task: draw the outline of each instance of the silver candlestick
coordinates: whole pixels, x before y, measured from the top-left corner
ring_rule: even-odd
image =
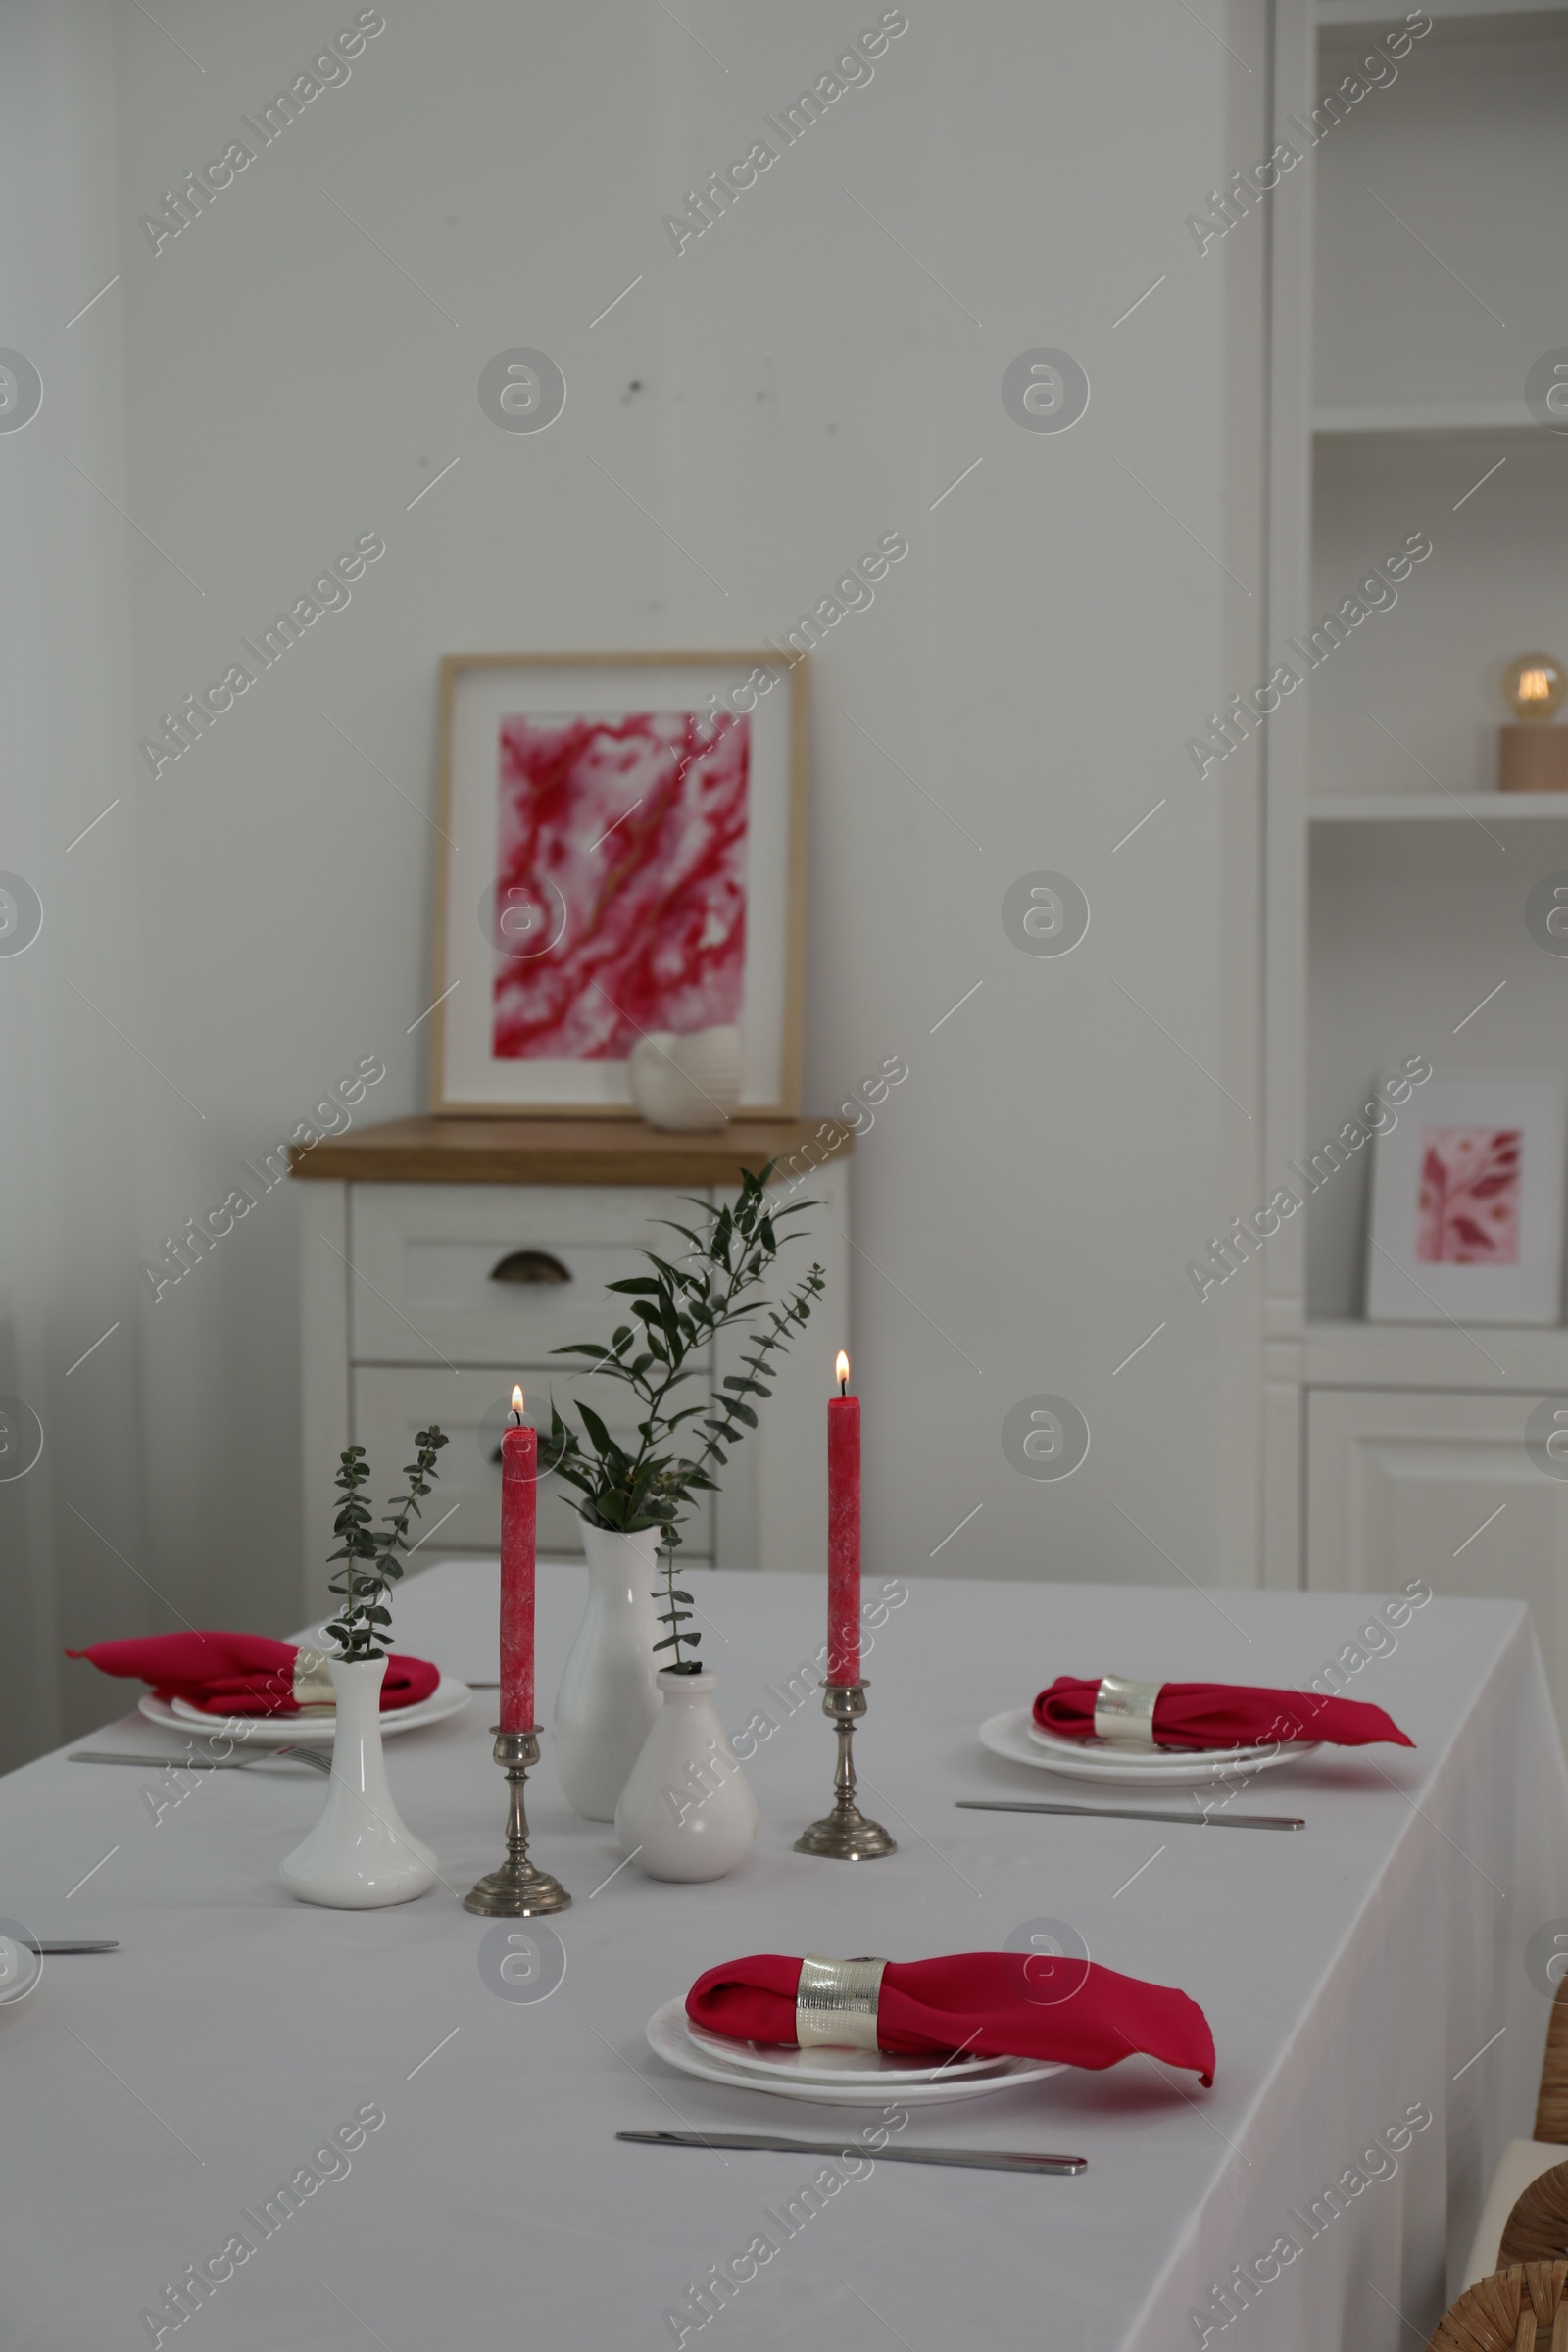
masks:
[[[823,1712],[835,1726],[838,1747],[835,1777],[835,1801],[831,1812],[808,1827],[796,1842],[794,1851],[855,1861],[881,1857],[896,1852],[896,1841],[885,1828],[863,1816],[855,1801],[857,1784],[851,1747],[857,1722],[867,1713],[866,1684],[840,1685],[824,1683]]]
[[[514,1732],[492,1727],[495,1731],[494,1761],[503,1768],[510,1788],[506,1859],[498,1869],[480,1880],[463,1900],[466,1911],[492,1917],[533,1916],[561,1911],[569,1906],[572,1898],[554,1877],[537,1869],[529,1859],[524,1786],[527,1771],[539,1762],[540,1750],[537,1730]]]

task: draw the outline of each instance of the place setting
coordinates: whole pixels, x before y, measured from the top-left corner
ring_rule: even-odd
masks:
[[[224,1735],[256,1748],[330,1747],[335,1737],[336,1703],[329,1670],[328,1628],[320,1627],[309,1643],[295,1644],[248,1634],[197,1632],[108,1642],[67,1654],[84,1658],[110,1676],[141,1680],[152,1686],[136,1700],[139,1715],[164,1730],[214,1739]],[[425,1661],[390,1652],[379,1699],[382,1737],[395,1737],[449,1718],[468,1705],[469,1687]],[[100,1760],[83,1750],[80,1760]]]
[[[977,1738],[989,1753],[1056,1777],[1146,1799],[1184,1789],[1195,1792],[1194,1810],[1155,1811],[1145,1806],[1078,1805],[1044,1800],[968,1798],[955,1800],[961,1809],[1154,1820],[1198,1826],[1298,1831],[1307,1826],[1301,1816],[1232,1813],[1195,1793],[1223,1788],[1232,1795],[1264,1771],[1308,1758],[1322,1746],[1414,1745],[1384,1709],[1368,1702],[1302,1690],[1202,1682],[1151,1682],[1108,1676],[1090,1681],[1059,1675],[1028,1707],[1000,1712],[981,1723]]]
[[[976,1951],[918,1961],[755,1954],[706,1971],[687,1992],[657,2009],[646,2028],[650,2049],[675,2071],[734,2090],[831,2107],[925,2111],[1038,2084],[1072,2069],[1102,2071],[1139,2052],[1213,2084],[1213,2037],[1202,2010],[1183,1991],[1119,1974],[1090,1960],[1035,1952]],[[1048,2174],[1076,2174],[1088,2168],[1084,2157],[1037,2152],[912,2148],[902,2151],[907,2161]],[[811,2143],[754,2134],[626,2131],[616,2138],[647,2145],[802,2148]]]

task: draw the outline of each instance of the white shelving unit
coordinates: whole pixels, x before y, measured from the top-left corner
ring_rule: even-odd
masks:
[[[1270,723],[1267,741],[1265,1164],[1281,1168],[1349,1117],[1386,1068],[1416,1052],[1446,1067],[1568,1063],[1568,961],[1542,954],[1523,928],[1523,901],[1540,875],[1568,865],[1568,796],[1501,796],[1494,789],[1503,669],[1514,655],[1537,643],[1568,656],[1568,439],[1534,422],[1523,396],[1529,367],[1568,341],[1561,295],[1568,229],[1568,10],[1427,0],[1433,29],[1310,148],[1272,199],[1270,643],[1279,661],[1414,533],[1433,551],[1317,667]],[[1362,1322],[1369,1153],[1284,1227],[1265,1254],[1265,1579],[1381,1590],[1416,1572],[1454,1591],[1521,1593],[1536,1604],[1560,1704],[1568,1720],[1568,1620],[1545,1607],[1543,1560],[1568,1590],[1568,1494],[1527,1465],[1521,1428],[1541,1395],[1568,1390],[1568,1329],[1489,1331]],[[1299,126],[1397,20],[1350,0],[1277,0],[1275,136],[1305,145]]]

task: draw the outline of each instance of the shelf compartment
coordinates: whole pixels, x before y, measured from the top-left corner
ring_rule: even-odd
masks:
[[[1465,1391],[1497,1390],[1528,1396],[1568,1390],[1568,1328],[1376,1324],[1358,1320],[1309,1320],[1304,1329],[1303,1377],[1308,1386]]]
[[[1426,791],[1401,793],[1370,793],[1312,797],[1305,803],[1308,823],[1446,821],[1482,823],[1555,820],[1568,821],[1568,794],[1493,793],[1458,796]]]
[[[1455,437],[1508,433],[1545,434],[1550,430],[1537,421],[1522,397],[1429,403],[1392,401],[1315,406],[1310,424],[1315,437],[1371,436],[1394,434],[1440,434]]]
[[[1535,7],[1519,0],[1425,0],[1426,13],[1434,19],[1434,38],[1529,39],[1568,37],[1568,11],[1559,0],[1542,0]],[[1371,13],[1364,0],[1316,0],[1316,27],[1338,47],[1364,37],[1372,41],[1391,28],[1388,14]]]

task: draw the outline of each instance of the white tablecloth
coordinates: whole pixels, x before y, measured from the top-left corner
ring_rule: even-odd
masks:
[[[0,2339],[10,2352],[97,2352],[150,2341],[165,2289],[239,2234],[256,2249],[164,2340],[223,2352],[417,2352],[511,2345],[618,2352],[683,2341],[727,2352],[810,2340],[988,2352],[1165,2352],[1202,2339],[1285,2352],[1411,2346],[1443,2308],[1446,2244],[1462,2257],[1497,2145],[1529,2131],[1548,2006],[1524,1966],[1531,1934],[1568,1909],[1568,1783],[1533,1639],[1517,1605],[1436,1599],[1348,1687],[1391,1709],[1418,1750],[1322,1751],[1259,1779],[1236,1809],[1304,1814],[1299,1835],[956,1812],[957,1795],[1100,1796],[984,1753],[974,1728],[1059,1671],[1304,1685],[1371,1614],[1367,1598],[914,1580],[875,1642],[861,1797],[901,1839],[896,1858],[857,1867],[795,1856],[790,1841],[829,1799],[833,1740],[815,1700],[789,1708],[788,1678],[819,1642],[820,1581],[717,1572],[697,1583],[726,1723],[778,1719],[749,1768],[763,1819],[753,1856],[725,1882],[679,1888],[620,1869],[612,1832],[567,1815],[544,1767],[529,1794],[536,1852],[577,1898],[556,1923],[569,1966],[548,1999],[503,1999],[479,1972],[487,1924],[441,1887],[405,1909],[351,1915],[293,1904],[276,1873],[321,1803],[319,1781],[286,1765],[213,1774],[154,1822],[150,1774],[45,1758],[0,1783],[0,1911],[41,1935],[117,1934],[119,1955],[48,1961],[36,1992],[0,2010]],[[616,2144],[616,2128],[770,2129],[827,2137],[868,2119],[704,2084],[663,2068],[643,2041],[647,2017],[711,1962],[760,1949],[915,1956],[1001,1945],[1021,1922],[1068,1921],[1101,1962],[1185,1988],[1205,2007],[1219,2050],[1211,2093],[1141,2061],[911,2118],[906,2141],[1060,2149],[1088,2157],[1081,2178],[1032,2180],[882,2164],[824,2200],[790,2237],[771,2224],[817,2169],[802,2156],[686,2153]],[[387,1742],[395,1797],[459,1894],[500,1858],[504,1786],[489,1756],[490,1692],[454,1721]],[[494,1564],[435,1566],[400,1595],[398,1642],[474,1679],[494,1672]],[[541,1686],[552,1689],[581,1602],[581,1569],[541,1576]],[[703,2325],[688,2290],[763,2235],[779,2247]],[[277,2185],[341,2164],[272,2229],[251,2224]],[[312,2160],[361,2111],[385,2116],[348,2158]],[[173,1742],[134,1716],[94,1737],[167,1753]],[[1393,2156],[1363,2152],[1420,2109],[1434,2119]],[[1228,2328],[1211,2296],[1237,2265],[1252,2275]]]

